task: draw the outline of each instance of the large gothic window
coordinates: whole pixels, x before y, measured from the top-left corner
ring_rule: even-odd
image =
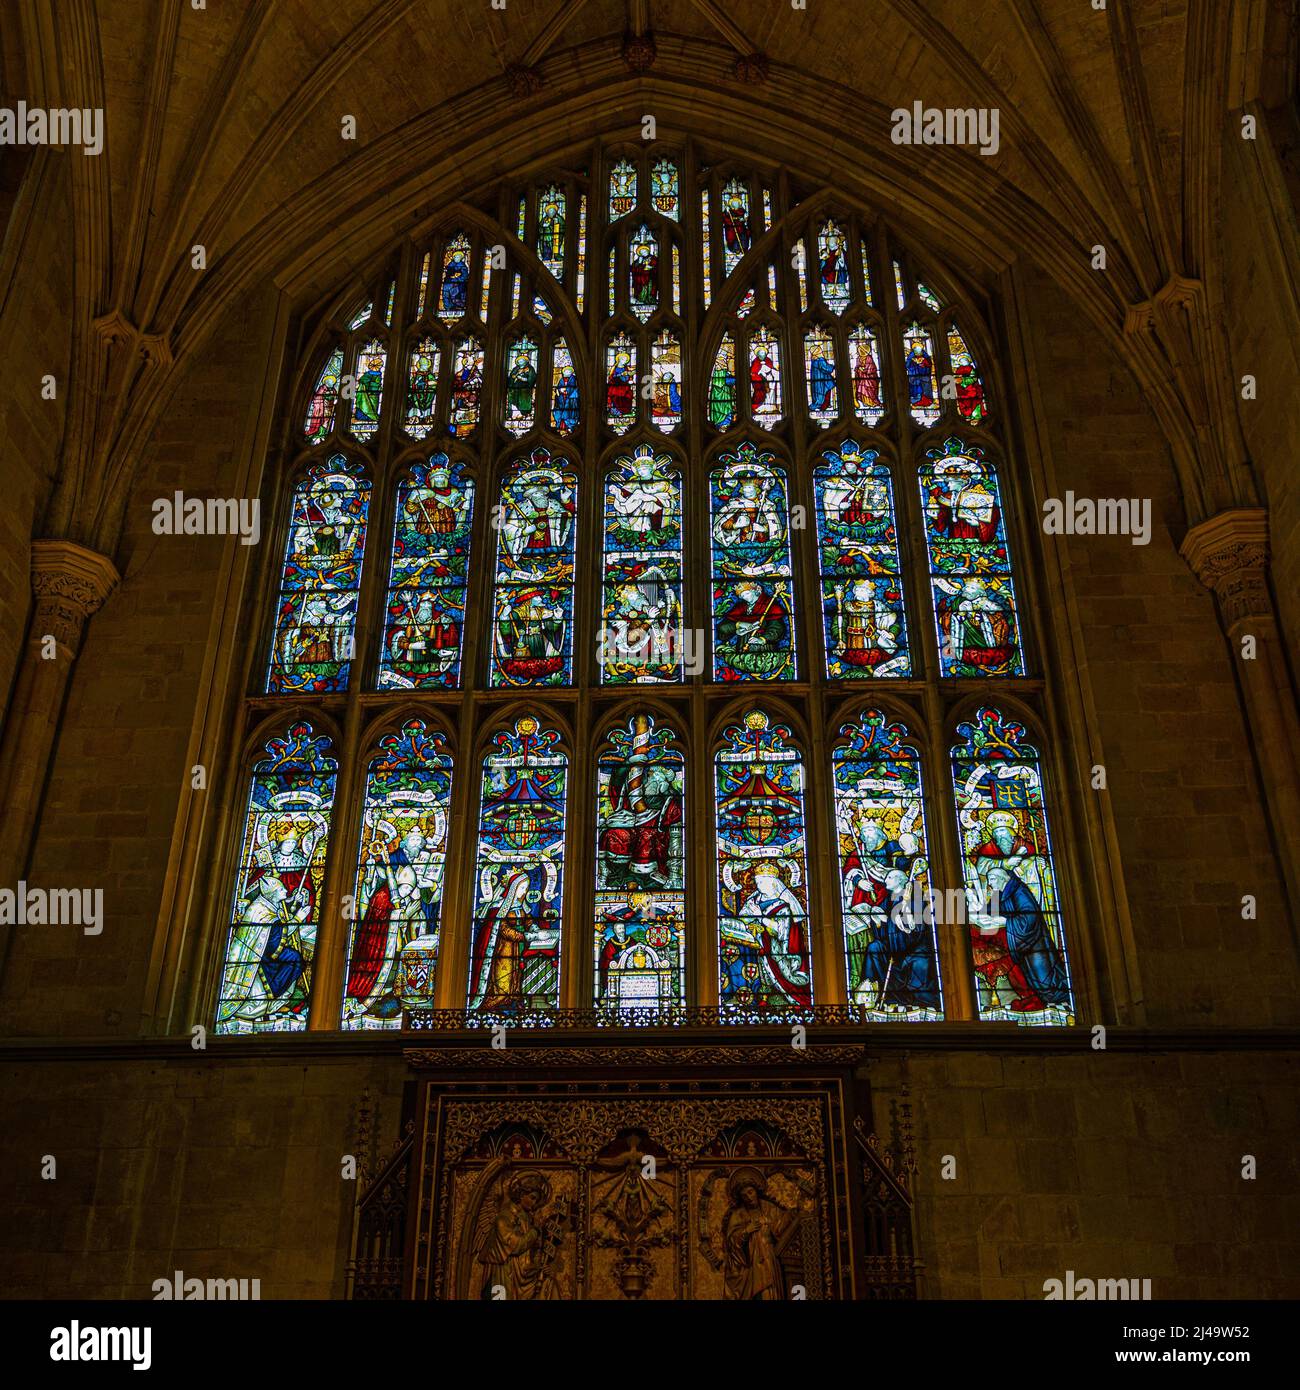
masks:
[[[258,646],[242,710],[245,763],[235,798],[249,809],[220,852],[236,868],[212,923],[212,1006],[220,1032],[552,1025],[572,1012],[607,1028],[709,1016],[734,1024],[837,1017],[899,1027],[954,1019],[1066,1026],[1077,1017],[1068,858],[1053,846],[1063,772],[1052,741],[1026,533],[987,300],[920,255],[879,215],[780,169],[747,166],[693,144],[589,149],[555,170],[489,190],[418,230],[316,324],[292,387],[290,464],[274,495],[276,560],[261,573]]]

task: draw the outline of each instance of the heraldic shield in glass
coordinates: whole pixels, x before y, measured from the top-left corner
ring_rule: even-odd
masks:
[[[875,677],[907,677],[911,672],[890,471],[875,452],[847,439],[838,449],[826,450],[813,476],[828,678],[854,680]]]
[[[711,477],[712,588],[715,680],[726,682],[792,680],[796,675],[792,569],[786,479],[769,452],[760,452],[748,441],[722,457]]]
[[[929,869],[920,756],[907,741],[909,731],[877,710],[869,710],[840,728],[840,741],[832,753],[840,889],[849,997],[874,1022],[935,1021],[943,1018],[934,911],[929,889]]]
[[[1038,753],[1025,739],[1025,729],[995,708],[984,707],[972,721],[957,725],[958,742],[952,749],[953,781],[967,898],[979,1017],[986,1021],[1011,1021],[1028,1025],[1067,1025],[1075,1023],[1075,1010]]]
[[[469,987],[469,1011],[485,1022],[537,1022],[558,1006],[568,760],[556,747],[560,735],[542,727],[534,717],[522,717],[511,731],[498,732],[483,765]]]
[[[223,1034],[298,1031],[307,1029],[313,960],[337,772],[327,736],[317,736],[309,723],[295,723],[284,736],[273,737],[265,746],[266,756],[253,766],[240,852],[238,876],[225,952],[216,1017],[216,1032]]]
[[[676,682],[682,680],[682,532],[680,476],[669,456],[642,444],[630,455],[621,456],[607,479],[605,492],[603,608],[600,651],[602,681],[607,684]]]
[[[365,548],[371,485],[362,467],[336,455],[327,461],[313,464],[293,492],[292,513],[281,576],[273,646],[267,670],[266,691],[272,694],[315,694],[339,692],[347,688],[355,646],[355,620]]]
[[[928,463],[921,465],[920,479],[938,644],[943,676],[1017,676],[1025,673],[1020,643],[1018,614],[996,470],[984,460],[982,449],[951,437],[940,447],[927,451]]]
[[[649,715],[639,714],[609,735],[609,750],[598,759],[595,912],[595,1006],[622,1015],[625,1021],[650,1021],[685,1006],[685,881],[684,758],[669,727],[659,728]]]
[[[721,1012],[736,1022],[756,1022],[799,1014],[813,1005],[813,983],[808,911],[803,762],[798,752],[789,746],[790,729],[770,722],[766,713],[756,709],[724,732],[724,744],[715,758],[716,833]]]
[[[577,504],[577,475],[563,467],[555,467],[547,450],[539,449],[527,460],[519,462],[503,482],[496,518],[497,539],[491,684],[494,688],[560,686],[571,682],[574,563]]]
[[[341,1024],[344,1030],[400,1028],[406,1010],[433,1008],[439,944],[452,779],[452,759],[442,735],[413,719],[398,732],[385,736],[368,768],[355,887],[355,917],[351,925]]]
[[[382,654],[378,680],[379,689],[455,688],[459,685],[467,588],[474,487],[461,464],[451,465],[445,453],[436,453],[426,463],[415,464],[398,486]]]

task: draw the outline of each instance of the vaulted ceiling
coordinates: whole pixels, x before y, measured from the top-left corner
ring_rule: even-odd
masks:
[[[76,223],[74,391],[52,524],[86,543],[112,549],[113,502],[172,380],[238,295],[269,278],[305,306],[328,292],[394,237],[480,185],[599,135],[638,135],[642,115],[655,114],[662,139],[683,131],[718,139],[843,187],[917,228],[971,274],[991,276],[1017,256],[1033,258],[1127,354],[1170,438],[1193,515],[1249,501],[1250,487],[1230,410],[1211,378],[1224,353],[1203,311],[1216,292],[1215,211],[1223,133],[1251,103],[1277,101],[1288,78],[1295,17],[1289,0],[1083,0],[671,0],[269,0],[59,0],[14,0],[4,22],[6,87],[32,105],[104,108],[105,154],[69,159]],[[1000,109],[1000,151],[893,145],[889,112],[917,102]],[[1099,278],[1088,258],[1092,245],[1108,246],[1109,272]],[[193,245],[206,247],[207,269],[191,267]],[[357,139],[342,139],[343,117],[355,116]]]

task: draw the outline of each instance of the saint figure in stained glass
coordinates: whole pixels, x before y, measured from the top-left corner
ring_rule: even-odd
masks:
[[[648,227],[643,224],[629,241],[629,301],[633,313],[643,322],[649,319],[658,305],[659,291],[659,245]]]
[[[478,425],[484,368],[484,350],[481,342],[473,337],[460,339],[456,344],[452,378],[450,417],[448,427],[451,434],[461,437],[468,434]]]
[[[948,328],[948,343],[958,410],[962,418],[971,425],[982,424],[986,414],[986,401],[984,385],[976,363],[957,325],[954,321]]]
[[[760,328],[751,336],[749,372],[751,410],[755,420],[765,426],[778,422],[782,415],[782,398],[779,344],[774,334],[766,328]]]
[[[559,433],[565,435],[571,434],[576,430],[579,420],[579,385],[571,354],[563,338],[554,344],[552,364],[552,426]]]
[[[409,358],[406,409],[403,421],[403,429],[408,435],[417,440],[425,438],[433,427],[435,419],[437,385],[440,362],[440,348],[433,339],[426,337],[411,347]]]
[[[367,442],[377,434],[382,406],[383,384],[387,352],[382,340],[372,338],[358,350],[356,373],[356,387],[352,407],[350,431],[360,441]]]
[[[818,329],[808,334],[805,340],[805,349],[809,410],[812,419],[823,428],[832,423],[838,414],[838,403],[834,349],[830,336],[825,330]]]
[[[906,347],[905,369],[907,378],[911,413],[918,424],[929,427],[939,419],[938,389],[932,344],[929,334],[916,322],[905,330],[904,339]]]
[[[735,422],[737,410],[735,364],[735,345],[731,334],[725,334],[719,346],[710,377],[707,407],[709,421],[716,428],[725,430]]]
[[[634,423],[636,414],[636,380],[635,345],[626,333],[621,333],[611,340],[607,348],[606,421],[615,433],[624,433]]]
[[[749,193],[745,185],[738,179],[733,179],[723,188],[721,196],[721,225],[724,256],[724,276],[728,276],[750,248],[751,242]]]
[[[850,301],[850,288],[847,244],[843,229],[833,221],[827,221],[817,235],[819,279],[822,302],[836,314],[842,314]]]
[[[307,415],[304,424],[304,432],[309,444],[317,444],[327,438],[333,429],[340,387],[343,359],[343,348],[336,348],[330,355],[322,368],[308,405]]]
[[[665,432],[673,430],[682,421],[682,366],[680,341],[666,329],[651,344],[652,389],[651,402],[651,420],[654,425]]]
[[[535,420],[535,403],[538,351],[536,343],[525,336],[513,344],[509,351],[505,398],[505,426],[512,434],[521,435],[533,427]]]
[[[467,234],[459,233],[451,239],[444,252],[437,313],[446,321],[451,322],[465,315],[468,308],[468,292],[471,275],[470,260],[470,243]]]
[[[565,213],[565,196],[557,186],[551,185],[539,195],[538,238],[537,250],[539,258],[556,279],[563,279],[566,228]]]

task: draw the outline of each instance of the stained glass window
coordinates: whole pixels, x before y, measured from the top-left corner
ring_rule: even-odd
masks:
[[[473,337],[458,339],[455,345],[451,389],[451,407],[448,429],[453,436],[465,436],[474,430],[479,422],[484,370],[484,349],[481,341]]]
[[[609,205],[611,221],[619,219],[633,210],[637,201],[637,174],[636,167],[629,159],[622,159],[615,164],[610,174],[610,192]]]
[[[425,463],[414,464],[398,486],[385,618],[384,638],[378,682],[379,689],[455,688],[459,684],[468,581],[474,486],[461,464],[451,465],[445,453],[436,453]]]
[[[437,391],[441,357],[440,347],[432,338],[426,337],[411,346],[409,352],[405,415],[403,419],[403,428],[406,434],[417,440],[423,440],[434,427],[437,402]]]
[[[951,437],[940,447],[929,450],[919,473],[942,674],[946,676],[1016,676],[1024,673],[1016,601],[996,469],[985,461],[982,449]]]
[[[730,275],[751,246],[750,215],[750,203],[748,189],[740,179],[733,179],[722,189],[721,202],[721,238],[723,253],[724,278]]]
[[[894,259],[892,266],[896,294],[897,306],[901,312],[906,306],[907,294],[904,284],[902,269],[898,261]]]
[[[986,398],[984,385],[977,365],[955,321],[949,324],[947,337],[958,410],[963,420],[972,426],[983,423],[986,413]]]
[[[789,745],[790,730],[757,709],[723,732],[724,742],[715,759],[716,830],[721,1012],[732,1021],[753,1023],[800,1015],[814,1004],[804,818],[804,771],[800,754]]]
[[[620,333],[609,342],[606,352],[607,370],[606,393],[606,422],[616,434],[625,433],[635,421],[638,397],[637,388],[637,346],[626,333]]]
[[[941,303],[933,291],[923,282],[917,281],[917,292],[919,297],[926,306],[936,313],[941,310]]]
[[[327,438],[333,430],[337,408],[343,363],[343,348],[336,348],[330,355],[322,368],[310,399],[304,426],[304,433],[309,444],[318,444]]]
[[[681,307],[681,277],[680,248],[676,244],[672,248],[671,268],[672,278],[672,295],[673,309],[675,313],[680,313]]]
[[[349,331],[354,331],[362,326],[371,318],[373,311],[373,302],[367,301],[348,322]]]
[[[849,333],[850,357],[855,414],[860,421],[871,426],[876,426],[885,414],[882,391],[879,350],[875,332],[864,326],[858,326]]]
[[[587,199],[584,193],[579,200],[579,223],[575,294],[577,312],[581,315],[584,308],[587,247]]]
[[[413,719],[399,731],[380,739],[378,755],[369,764],[362,811],[361,836],[354,889],[355,917],[351,924],[342,1012],[343,1030],[400,1029],[404,1011],[434,1007],[451,794],[452,758],[442,735]]]
[[[551,185],[540,194],[539,199],[537,238],[537,254],[550,273],[558,280],[563,280],[564,268],[566,224],[565,217],[566,200],[563,192],[557,185]]]
[[[700,196],[701,242],[702,260],[702,286],[704,305],[706,310],[710,307],[712,295],[712,279],[709,213],[709,196],[707,190],[702,190]]]
[[[761,327],[751,335],[750,342],[749,379],[750,387],[750,408],[755,421],[766,428],[781,421],[783,409],[779,343],[772,331]]]
[[[495,523],[497,535],[493,639],[490,683],[493,688],[557,686],[570,684],[572,676],[572,619],[577,490],[576,475],[542,448],[517,463],[503,482]]]
[[[1038,750],[1025,739],[1025,729],[995,708],[985,707],[970,721],[959,724],[952,752],[952,767],[979,1015],[985,1021],[1010,1021],[1028,1025],[1070,1025],[1076,1019]]]
[[[827,450],[813,474],[827,669],[829,679],[862,679],[877,676],[905,677],[911,674],[891,479],[887,466],[879,460],[877,452],[847,439],[838,450]]]
[[[871,276],[871,257],[866,239],[862,238],[860,245],[864,298],[868,305],[874,304],[873,292]]]
[[[651,344],[651,375],[652,379],[651,420],[656,427],[665,432],[671,432],[682,420],[683,405],[682,396],[682,362],[680,341],[665,329]]]
[[[752,312],[757,307],[757,297],[755,289],[751,284],[746,290],[737,308],[737,316],[742,319]]]
[[[244,820],[237,879],[222,965],[215,1029],[220,1035],[306,1030],[310,1004],[311,976],[337,772],[328,737],[317,736],[311,724],[300,721],[265,745],[266,757],[254,764]]]
[[[839,413],[834,345],[830,336],[825,330],[815,329],[805,337],[805,357],[809,412],[814,422],[824,428],[834,421]]]
[[[449,323],[458,320],[468,312],[468,299],[471,271],[471,247],[468,235],[462,232],[452,237],[444,249],[440,281],[437,312],[439,316]]]
[[[647,226],[643,223],[631,237],[629,249],[629,303],[634,315],[643,322],[647,321],[658,307],[659,297],[659,249],[657,241]]]
[[[504,423],[507,430],[518,437],[534,428],[538,355],[538,345],[530,338],[523,336],[509,347],[507,355],[504,413]]]
[[[745,441],[734,452],[721,455],[720,464],[711,474],[712,603],[714,642],[714,680],[727,682],[746,680],[791,680],[796,678],[793,589],[786,480],[772,455]]]
[[[594,1001],[597,1006],[612,1011],[651,1011],[657,1018],[685,1006],[685,760],[669,727],[657,727],[651,716],[641,713],[610,734],[610,748],[597,761]]]
[[[572,358],[564,338],[559,338],[554,344],[552,362],[552,394],[551,419],[553,428],[560,434],[569,435],[577,429],[580,415],[580,399],[578,379]]]
[[[807,260],[805,244],[802,238],[794,243],[792,259],[793,270],[798,288],[801,312],[806,311],[808,306]]]
[[[663,158],[655,161],[652,167],[652,205],[657,212],[674,220],[680,220],[678,176],[677,164],[671,159]]]
[[[872,1022],[942,1021],[943,1011],[923,799],[921,758],[904,725],[890,722],[879,710],[870,710],[840,728],[841,741],[832,752],[840,893],[849,997]]]
[[[611,315],[617,311],[617,254],[615,249],[611,248],[609,255],[608,268],[608,310]]]
[[[337,455],[312,465],[294,492],[279,593],[273,646],[267,669],[266,691],[273,694],[318,694],[343,691],[347,688],[355,644],[354,633],[372,485],[361,466]]]
[[[851,295],[850,286],[847,242],[842,226],[828,219],[817,235],[819,279],[822,302],[835,314],[842,314],[849,304]]]
[[[541,1021],[558,1006],[568,760],[558,748],[559,734],[542,727],[537,719],[525,715],[510,730],[498,733],[483,763],[477,849],[468,1008],[485,1023],[498,1021],[518,1025]]]
[[[938,421],[940,414],[934,352],[930,334],[914,321],[904,332],[906,356],[904,361],[909,395],[909,406],[914,420],[923,427],[929,427]]]
[[[358,441],[367,442],[377,434],[382,407],[384,376],[387,357],[387,350],[382,340],[375,338],[366,342],[357,349],[355,391],[352,403],[350,431]]]
[[[426,252],[422,262],[420,275],[416,314],[417,319],[423,316],[426,303],[429,279],[431,256],[431,252]]]
[[[667,454],[657,453],[648,445],[641,445],[632,454],[620,457],[606,484],[604,512],[604,563],[601,656],[602,681],[609,684],[674,682],[682,680],[682,531],[680,475]]]
[[[735,423],[737,410],[735,344],[729,332],[721,340],[710,376],[707,407],[708,420],[716,428],[725,430]]]

